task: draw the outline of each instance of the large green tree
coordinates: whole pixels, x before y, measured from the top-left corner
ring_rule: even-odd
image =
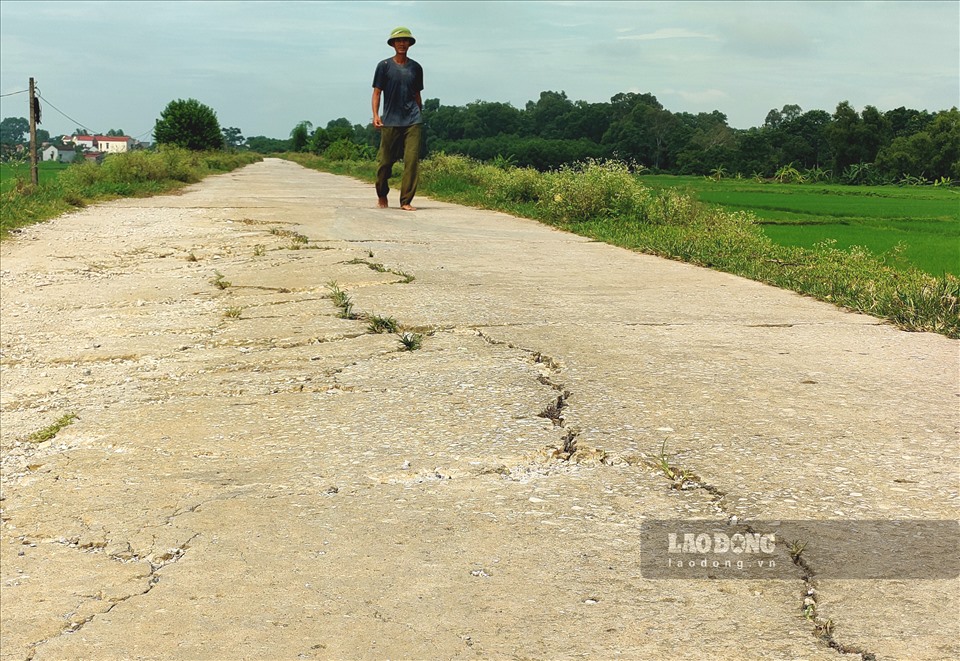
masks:
[[[916,133],[897,137],[878,153],[876,164],[882,173],[893,179],[898,179],[904,176],[925,177],[929,179],[948,178],[960,178],[960,111],[956,108],[936,114],[933,120],[928,123],[926,129]]]
[[[8,145],[21,144],[25,141],[25,136],[29,130],[29,122],[26,118],[20,117],[6,117],[0,123],[0,143]]]
[[[859,116],[847,101],[843,101],[838,106],[832,117],[832,121],[826,129],[826,135],[833,153],[834,173],[838,174],[851,165],[874,162],[880,149],[888,143],[892,134],[890,123],[875,107],[867,105]]]
[[[221,149],[223,145],[223,135],[215,112],[209,107],[192,98],[186,100],[178,99],[169,103],[155,124],[154,138],[158,145],[174,145],[196,151]]]
[[[241,149],[244,145],[245,139],[240,129],[236,127],[225,127],[221,129],[224,146],[228,149]]]
[[[247,138],[245,143],[247,148],[258,153],[276,153],[290,150],[290,140],[271,138],[264,136],[252,136]]]
[[[307,148],[311,135],[310,130],[314,124],[306,120],[302,120],[291,131],[290,135],[291,143],[291,151],[298,152],[303,151]]]

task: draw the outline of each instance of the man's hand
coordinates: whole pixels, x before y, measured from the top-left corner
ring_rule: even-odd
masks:
[[[381,92],[379,88],[374,87],[371,100],[373,120],[373,127],[378,130],[383,127],[383,123],[380,117],[379,112]]]

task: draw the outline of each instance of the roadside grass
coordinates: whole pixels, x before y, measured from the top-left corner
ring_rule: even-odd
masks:
[[[810,248],[826,240],[834,240],[838,248],[861,246],[877,255],[883,255],[902,243],[898,258],[933,275],[951,274],[960,276],[960,190],[949,187],[917,186],[847,186],[831,184],[788,184],[731,179],[718,181],[701,177],[681,177],[666,175],[643,175],[641,181],[655,190],[673,189],[690,194],[702,202],[717,205],[728,211],[750,211],[766,235],[780,245]]]
[[[125,197],[142,197],[170,192],[212,174],[227,172],[263,159],[260,155],[249,152],[192,152],[177,148],[163,148],[156,151],[138,151],[107,156],[102,164],[88,163],[71,164],[61,168],[47,168],[48,179],[41,172],[39,184],[35,187],[29,183],[29,169],[26,170],[26,179],[20,179],[19,166],[1,170],[3,185],[0,194],[0,238],[4,238],[14,229],[53,218],[92,203]]]
[[[501,211],[533,219],[613,245],[728,272],[793,291],[887,320],[905,330],[936,332],[954,338],[960,337],[960,278],[950,273],[933,275],[905,262],[901,249],[880,256],[861,246],[846,248],[829,239],[802,246],[776,244],[765,232],[756,214],[747,210],[728,210],[700,201],[679,186],[649,187],[623,163],[593,161],[544,174],[528,168],[499,167],[440,153],[421,162],[420,191],[440,200]],[[374,182],[376,165],[373,161],[329,161],[307,154],[288,154],[283,157],[309,167]]]

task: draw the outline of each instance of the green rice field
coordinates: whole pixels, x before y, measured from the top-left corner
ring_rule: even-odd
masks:
[[[893,265],[900,263],[912,265],[934,275],[949,273],[960,276],[960,188],[924,186],[851,186],[820,184],[785,184],[732,179],[718,181],[697,177],[641,176],[643,182],[654,189],[673,188],[681,189],[705,203],[717,205],[729,210],[746,210],[755,215],[763,230],[774,241],[783,245],[809,247],[824,241],[835,241],[838,248],[861,246],[878,255],[885,255]]]
[[[0,163],[0,193],[9,191],[15,187],[18,177],[26,183],[30,183],[30,163]],[[55,180],[61,172],[71,164],[50,161],[38,162],[38,179],[41,185]]]

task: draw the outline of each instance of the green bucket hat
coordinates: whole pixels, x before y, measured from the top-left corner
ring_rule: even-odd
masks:
[[[410,39],[411,45],[416,44],[416,40],[408,28],[404,27],[396,27],[391,33],[387,41],[388,45],[393,46],[393,39],[404,38]]]

